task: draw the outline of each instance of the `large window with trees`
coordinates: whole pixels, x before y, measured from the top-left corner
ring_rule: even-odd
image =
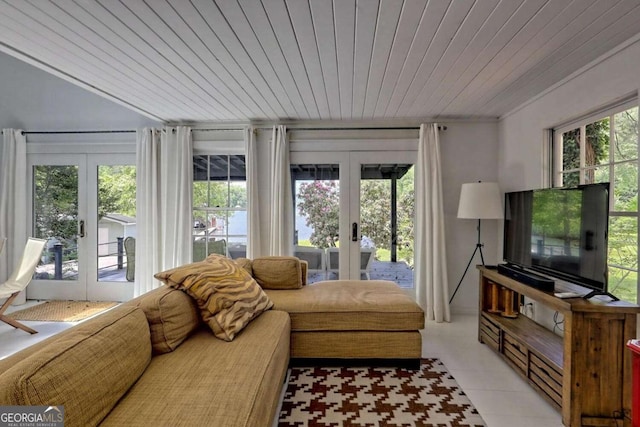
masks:
[[[193,262],[202,260],[212,253],[217,253],[235,258],[246,255],[247,231],[247,215],[246,167],[244,155],[195,155],[193,161]]]
[[[638,112],[637,101],[633,101],[575,123],[554,129],[553,148],[554,170],[554,187],[572,187],[582,184],[610,182],[610,216],[608,250],[608,284],[609,292],[624,300],[637,303],[638,287]]]

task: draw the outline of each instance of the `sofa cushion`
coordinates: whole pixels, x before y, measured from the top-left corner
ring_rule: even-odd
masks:
[[[137,306],[144,311],[150,328],[151,342],[154,354],[160,354],[172,351],[178,346],[200,325],[201,321],[195,301],[185,293],[181,291],[168,286],[162,286],[126,303]]]
[[[253,277],[263,289],[300,289],[303,285],[303,275],[301,263],[299,259],[295,257],[279,256],[258,257],[252,261]]]
[[[0,405],[64,405],[66,426],[96,425],[108,414],[118,401],[143,373],[151,360],[151,348],[148,323],[142,310],[132,306],[120,306],[72,328],[73,332],[50,341],[36,353],[30,355],[0,375]]]
[[[288,312],[291,317],[292,331],[354,331],[358,330],[379,331],[410,331],[422,329],[424,325],[424,312],[398,285],[390,281],[373,280],[367,281],[345,280],[316,282],[297,290],[265,290],[274,304],[274,309]]]
[[[271,426],[274,419],[289,361],[290,326],[288,314],[269,310],[249,324],[233,342],[226,342],[213,338],[208,330],[198,330],[173,352],[154,357],[146,372],[124,397],[100,426],[213,426],[236,427]]]
[[[253,277],[252,261],[250,259],[244,258],[238,258],[234,260],[240,267],[241,267],[250,275]]]
[[[197,301],[203,321],[211,328],[215,336],[226,341],[232,341],[236,335],[253,319],[272,307],[272,303],[262,289],[248,273],[232,260],[220,255],[212,254],[203,261],[182,266],[155,274],[155,277],[173,287],[183,290]]]

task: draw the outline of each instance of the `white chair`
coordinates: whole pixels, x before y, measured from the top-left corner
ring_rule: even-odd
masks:
[[[374,248],[361,248],[361,264],[360,268],[361,270],[361,274],[365,274],[367,280],[371,280],[370,276],[370,272],[371,266],[375,256],[376,249]]]
[[[0,284],[0,299],[7,298],[7,299],[0,309],[0,321],[17,328],[33,334],[38,332],[3,314],[23,289],[25,289],[30,282],[41,257],[42,252],[47,241],[42,239],[29,238],[24,249],[22,256],[18,265],[6,282]]]
[[[360,273],[365,275],[366,279],[371,281],[370,275],[370,271],[373,260],[375,257],[376,248],[361,248],[360,253]],[[339,274],[339,248],[331,247],[327,249],[327,270],[328,274],[333,273]]]
[[[294,256],[301,260],[307,261],[307,270],[308,274],[313,273],[322,273],[326,277],[325,253],[323,249],[318,248],[314,247],[296,245],[294,251]]]

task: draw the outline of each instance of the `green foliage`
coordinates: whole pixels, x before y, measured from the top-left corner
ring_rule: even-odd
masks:
[[[608,158],[610,139],[610,131],[609,118],[592,123],[586,126],[586,138],[585,157],[587,166],[602,164]],[[580,168],[580,150],[581,146],[580,135],[580,128],[563,133],[563,170],[572,170]],[[574,187],[579,185],[579,174],[564,174],[563,187]],[[587,170],[588,182],[594,182],[594,170]]]
[[[34,195],[35,231],[36,237],[48,239],[54,237],[60,240],[71,239],[75,237],[77,233],[78,205],[78,170],[76,166],[35,166],[34,171]]]
[[[301,184],[298,193],[298,212],[306,218],[307,225],[313,230],[310,241],[313,246],[324,248],[337,245],[339,226],[339,190],[336,181],[316,181]],[[390,260],[391,234],[391,180],[361,180],[361,234],[371,239],[377,248],[376,258]],[[397,224],[398,258],[413,266],[414,236],[414,175],[412,167],[405,176],[397,181],[398,199]]]
[[[308,183],[301,183],[298,195],[299,201],[297,206],[300,213],[306,217],[307,225],[313,229],[310,239],[311,245],[321,248],[335,247],[339,236],[339,189],[336,181],[315,181]]]
[[[132,165],[100,166],[98,170],[99,183],[98,188],[98,198],[99,196],[98,211],[99,219],[109,213],[117,213],[133,217],[136,217],[136,167]]]
[[[391,234],[391,200],[390,196],[391,180],[361,180],[361,194],[360,215],[361,235],[366,236],[372,240],[376,248],[384,248],[390,246]]]

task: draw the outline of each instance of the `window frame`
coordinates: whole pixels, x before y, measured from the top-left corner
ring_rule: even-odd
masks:
[[[586,141],[586,126],[609,117],[609,135],[610,141],[614,141],[615,129],[615,115],[624,111],[635,108],[640,110],[638,99],[634,97],[633,99],[627,99],[610,106],[587,115],[579,119],[551,128],[550,148],[552,161],[551,180],[552,187],[562,187],[563,175],[573,172],[579,172],[579,181],[581,185],[586,183],[586,171],[604,167],[608,168],[609,180],[611,187],[609,198],[609,218],[635,218],[637,223],[637,230],[636,241],[638,242],[636,250],[640,253],[640,210],[632,211],[615,211],[615,193],[614,189],[615,181],[614,171],[616,166],[634,163],[638,172],[638,188],[640,192],[640,140],[637,144],[636,158],[631,159],[615,160],[615,144],[609,143],[608,161],[597,165],[586,165],[585,143],[580,145],[579,162],[578,168],[563,170],[563,135],[567,132],[580,128],[580,141]],[[636,269],[610,264],[614,268],[636,272],[636,303],[640,296],[640,266],[636,264]]]
[[[245,166],[246,168],[246,150],[244,140],[230,138],[221,140],[202,140],[194,141],[194,146],[192,156],[192,161],[198,156],[244,156]],[[229,212],[248,211],[248,207],[240,208],[229,206],[230,191],[227,191],[227,207],[200,207],[193,205],[191,211],[192,212],[190,226],[194,239],[196,236],[193,226],[196,219],[195,212],[204,212],[207,216],[211,213],[223,213],[228,220]],[[245,248],[248,240],[248,234],[240,235],[235,234],[229,235],[228,222],[225,228],[225,234],[220,236],[226,240],[227,252],[229,256],[229,238],[244,238],[245,244]],[[227,162],[227,183],[232,182],[229,180],[231,163]],[[191,187],[193,192],[194,179],[192,175],[192,180]],[[236,132],[230,133],[235,137]],[[245,184],[246,182],[246,169],[245,171]]]

